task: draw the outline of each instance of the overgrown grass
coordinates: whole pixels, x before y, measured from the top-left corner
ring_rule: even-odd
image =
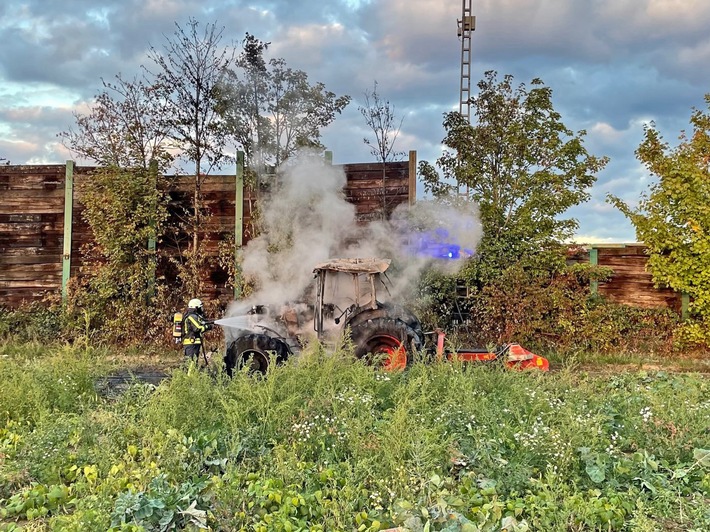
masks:
[[[450,363],[416,364],[403,373],[386,374],[351,360],[344,348],[333,354],[316,345],[287,366],[274,368],[265,379],[240,374],[230,379],[193,368],[179,369],[157,387],[136,383],[117,399],[102,398],[94,392],[93,381],[101,371],[95,353],[69,349],[5,348],[0,364],[0,530],[11,530],[19,523],[31,530],[155,530],[207,528],[217,530],[379,530],[400,525],[408,530],[585,530],[710,530],[710,384],[701,375],[637,372],[599,377],[568,369],[545,375]]]

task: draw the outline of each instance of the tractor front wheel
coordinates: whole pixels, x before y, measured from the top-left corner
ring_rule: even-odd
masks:
[[[238,338],[229,345],[224,359],[226,372],[231,377],[235,369],[239,371],[246,366],[250,374],[266,374],[271,359],[269,354],[273,352],[278,363],[286,360],[291,352],[287,344],[280,340],[263,334],[249,334]]]

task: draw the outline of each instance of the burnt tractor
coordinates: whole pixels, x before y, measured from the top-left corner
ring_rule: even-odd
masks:
[[[432,357],[458,358],[465,361],[503,361],[507,366],[520,369],[535,368],[545,371],[549,368],[547,360],[531,353],[516,344],[509,344],[491,352],[485,349],[469,349],[452,352],[445,349],[445,334],[440,331],[425,333],[418,318],[405,307],[378,299],[378,293],[389,295],[387,272],[391,260],[377,258],[344,258],[330,260],[316,265],[311,293],[315,295],[315,303],[301,302],[291,303],[275,308],[265,305],[254,305],[241,317],[216,321],[223,327],[233,327],[238,331],[233,339],[228,339],[224,365],[228,374],[245,366],[251,371],[265,373],[271,360],[281,363],[301,349],[305,337],[314,335],[321,342],[334,342],[345,333],[349,334],[356,357],[391,371],[402,370],[412,361],[415,353],[421,352]],[[303,327],[307,322],[309,330]]]

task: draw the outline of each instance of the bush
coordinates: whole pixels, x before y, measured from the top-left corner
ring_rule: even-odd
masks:
[[[62,339],[64,328],[64,317],[62,312],[51,300],[44,302],[35,302],[23,305],[16,309],[11,309],[0,307],[0,339],[7,341],[11,339],[16,342],[38,342],[44,344],[52,344]]]
[[[514,265],[501,273],[498,279],[483,287],[476,287],[474,281],[468,279],[470,296],[463,298],[457,296],[463,281],[451,277],[430,275],[422,286],[426,306],[422,313],[431,326],[450,330],[455,329],[479,346],[517,342],[540,352],[556,352],[563,355],[583,352],[604,353],[651,353],[666,354],[674,350],[674,332],[680,321],[678,316],[670,309],[644,309],[616,304],[589,293],[590,280],[602,280],[609,275],[608,269],[577,265],[554,274],[527,270]],[[454,320],[458,315],[464,317],[463,326]]]

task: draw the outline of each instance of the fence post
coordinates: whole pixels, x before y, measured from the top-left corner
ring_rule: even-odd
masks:
[[[410,207],[416,203],[416,182],[417,184],[416,176],[417,158],[417,154],[416,150],[410,150],[409,153],[408,182],[408,203]]]
[[[237,151],[237,157],[235,183],[235,253],[234,257],[235,263],[234,298],[239,299],[242,294],[242,281],[240,260],[241,250],[243,243],[243,218],[244,188],[244,166],[245,160],[243,151]]]
[[[592,247],[589,251],[589,261],[590,265],[594,266],[598,266],[598,249]],[[592,295],[597,295],[598,291],[598,281],[594,280],[590,280],[590,291]]]
[[[689,304],[690,298],[688,293],[684,292],[681,295],[681,317],[684,321],[688,318],[689,314]]]
[[[73,212],[73,183],[74,161],[67,159],[65,170],[65,186],[64,209],[63,243],[62,266],[62,300],[66,302],[67,294],[67,289],[70,276],[71,268],[72,234]]]
[[[151,233],[147,244],[147,248],[149,253],[150,269],[152,274],[149,280],[148,295],[149,301],[155,296],[155,281],[157,264],[156,249],[156,218],[155,220],[157,205],[155,199],[157,192],[157,183],[158,163],[154,159],[149,162],[149,181],[151,185],[150,193],[152,194],[151,205],[151,216],[149,222]]]

